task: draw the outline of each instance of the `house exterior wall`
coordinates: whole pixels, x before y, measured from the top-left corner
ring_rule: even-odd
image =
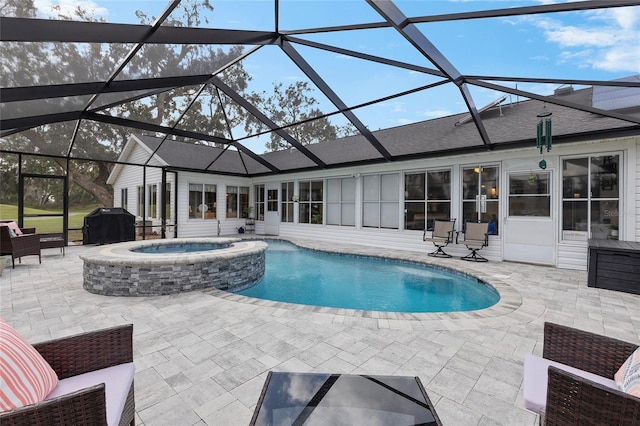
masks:
[[[294,203],[294,222],[280,222],[278,234],[284,237],[355,244],[428,253],[434,249],[433,244],[422,242],[423,230],[403,230],[403,202],[404,174],[417,171],[451,170],[451,217],[457,218],[456,229],[462,230],[462,169],[476,166],[499,168],[499,212],[497,219],[499,234],[489,236],[489,246],[482,250],[482,255],[492,261],[509,260],[510,252],[505,252],[508,191],[507,180],[511,172],[527,173],[540,171],[539,161],[544,158],[547,163],[546,171],[551,173],[551,213],[554,229],[550,248],[553,252],[553,260],[549,265],[561,268],[587,270],[587,241],[584,233],[576,240],[563,239],[562,224],[562,168],[564,159],[580,156],[614,154],[620,155],[619,181],[621,186],[619,206],[620,240],[640,241],[640,136],[558,145],[541,155],[535,147],[424,159],[308,172],[250,178],[223,176],[178,171],[178,199],[176,208],[179,237],[199,237],[237,234],[237,229],[245,223],[244,219],[226,219],[226,189],[228,185],[250,187],[250,205],[255,203],[254,186],[260,184],[279,188],[283,182],[294,182],[294,195],[299,195],[300,181],[324,181],[324,212],[325,224],[298,223],[299,203]],[[399,185],[398,213],[400,218],[399,229],[363,227],[363,181],[367,175],[397,173]],[[327,199],[327,179],[341,177],[355,179],[355,226],[326,225]],[[216,184],[217,217],[213,220],[189,218],[189,184]],[[116,200],[120,193],[119,188],[125,185],[133,189],[142,178],[140,168],[137,172],[122,173],[114,187]],[[450,244],[445,251],[454,256],[463,256],[469,253],[464,245]],[[265,221],[257,220],[255,228],[256,235],[265,234]],[[135,190],[129,189],[129,205],[135,205]],[[531,242],[531,252],[539,249],[534,237]],[[156,176],[148,171],[147,183]]]
[[[178,214],[178,233],[180,237],[208,237],[220,235],[230,235],[238,233],[238,227],[245,227],[245,218],[227,218],[227,202],[226,198],[227,186],[244,186],[250,188],[250,197],[252,188],[251,179],[189,172],[180,172],[177,186],[178,194],[177,210]],[[216,217],[209,219],[189,217],[189,184],[216,184]],[[250,206],[252,202],[250,198]]]
[[[138,187],[145,186],[145,221],[151,222],[152,228],[144,232],[151,232],[160,233],[161,217],[161,197],[162,169],[158,167],[151,167],[133,166],[129,165],[123,167],[112,186],[114,193],[114,206],[121,207],[124,205],[121,197],[123,188],[127,188],[127,210],[136,216],[136,221],[138,225],[142,225],[143,213],[139,208],[138,203]],[[149,156],[150,152],[138,144],[134,144],[128,160],[129,162],[143,164]],[[151,195],[148,190],[148,185],[156,184],[156,190],[157,212],[155,217],[151,217],[148,207],[149,200]],[[176,178],[170,172],[167,176],[167,182],[171,188],[171,200],[174,196],[175,186],[174,182]],[[171,204],[170,215],[167,219],[170,225],[173,221],[175,210],[173,201]],[[162,166],[156,159],[152,159],[149,165],[154,166]],[[143,228],[138,228],[136,233],[141,233]],[[172,235],[172,231],[168,233]]]
[[[619,240],[638,241],[638,229],[640,222],[639,210],[635,207],[640,197],[640,188],[637,171],[640,167],[640,160],[637,150],[640,140],[640,136],[613,140],[598,141],[574,144],[566,147],[562,146],[557,150],[559,155],[569,156],[583,154],[612,153],[619,153],[623,156],[620,180],[622,186],[619,210],[620,232]],[[587,242],[581,241],[564,241],[560,240],[558,244],[558,260],[557,267],[565,269],[587,270],[588,250]]]

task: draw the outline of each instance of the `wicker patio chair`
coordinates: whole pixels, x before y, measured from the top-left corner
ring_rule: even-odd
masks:
[[[423,241],[428,242],[432,242],[437,249],[427,255],[435,257],[442,257],[451,258],[452,256],[444,252],[443,248],[454,241],[455,223],[456,219],[444,220],[440,220],[436,219],[434,223],[432,234],[430,238],[426,236],[426,229],[423,233]]]
[[[49,341],[33,345],[58,375],[59,380],[122,364],[133,362],[132,336],[133,326],[129,324]],[[107,424],[105,396],[105,385],[102,383],[82,390],[45,400],[39,403],[0,413],[0,425],[5,426],[98,425],[103,426]],[[135,425],[134,387],[132,382],[121,416],[119,425]]]
[[[39,261],[41,264],[41,257],[40,236],[35,233],[35,228],[26,228],[20,229],[24,234],[12,237],[8,226],[0,226],[0,255],[11,255],[13,268],[15,268],[15,261],[16,257],[21,263],[21,257],[31,255],[36,255],[39,257]]]
[[[618,390],[613,389],[551,366],[548,371],[548,380],[546,412],[539,422],[547,426],[563,425],[640,425],[640,399]],[[613,378],[615,373],[639,345],[553,323],[545,323],[544,332],[543,358],[557,362],[604,377]]]

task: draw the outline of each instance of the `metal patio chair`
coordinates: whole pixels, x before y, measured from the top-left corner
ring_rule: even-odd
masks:
[[[443,248],[454,241],[455,223],[456,219],[440,220],[436,219],[434,223],[432,235],[429,239],[426,235],[427,231],[423,231],[423,241],[428,242],[432,242],[436,248],[436,250],[428,254],[429,256],[451,258],[452,256],[444,252]]]
[[[487,259],[478,254],[478,251],[488,246],[488,233],[489,223],[483,222],[467,222],[465,228],[463,241],[458,241],[459,244],[465,244],[471,253],[461,258],[463,260],[481,262],[487,262]]]

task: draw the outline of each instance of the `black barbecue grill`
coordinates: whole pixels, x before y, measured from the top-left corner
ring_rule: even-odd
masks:
[[[83,233],[83,244],[105,244],[135,240],[135,216],[122,208],[97,208],[84,218]]]

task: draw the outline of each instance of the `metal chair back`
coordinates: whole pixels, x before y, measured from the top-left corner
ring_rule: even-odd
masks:
[[[471,222],[467,222],[465,232],[465,241],[473,240],[478,241],[486,241],[488,231],[489,223],[484,222],[478,223]]]
[[[453,240],[453,235],[455,224],[455,219],[453,220],[435,220],[432,235],[433,238],[441,238],[449,240]]]

